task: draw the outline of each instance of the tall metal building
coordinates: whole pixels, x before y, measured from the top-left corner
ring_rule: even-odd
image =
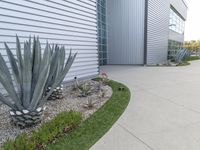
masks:
[[[40,36],[43,50],[47,39],[51,43],[57,43],[66,47],[68,53],[69,49],[73,49],[73,52],[78,52],[78,55],[70,71],[65,80],[66,81],[72,80],[75,76],[79,78],[88,78],[98,75],[99,71],[99,65],[114,64],[156,64],[167,60],[167,56],[168,50],[178,48],[182,45],[184,38],[184,25],[187,14],[187,6],[184,0],[14,0],[0,0],[0,52],[8,63],[9,64],[3,42],[7,42],[11,49],[14,51],[15,47],[15,35],[18,35],[22,43],[30,36]]]
[[[187,3],[183,0],[107,0],[106,4],[106,8],[107,32],[107,57],[101,59],[107,59],[107,64],[139,64],[137,65],[146,64],[151,65],[163,62],[167,60],[168,50],[176,49],[182,46],[184,39],[184,29],[185,23],[187,16]]]

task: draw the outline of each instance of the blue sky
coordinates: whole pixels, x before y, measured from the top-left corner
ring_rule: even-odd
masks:
[[[200,40],[200,0],[187,0],[188,6],[189,7],[188,10],[188,15],[185,28],[185,40]]]

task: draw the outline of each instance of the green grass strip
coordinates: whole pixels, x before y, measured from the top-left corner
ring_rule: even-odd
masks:
[[[182,60],[183,61],[176,66],[187,66],[191,64],[190,61],[200,60],[200,56],[189,56],[191,57],[187,57]]]
[[[192,64],[188,61],[183,60],[183,61],[178,64],[177,66],[181,66],[179,67],[184,66],[188,66]]]
[[[56,116],[55,118],[48,122],[43,124],[40,128],[32,132],[31,136],[30,136],[25,133],[21,134],[18,136],[17,136],[15,140],[8,140],[0,149],[7,150],[37,150],[44,149],[46,146],[47,145],[60,137],[61,137],[76,127],[80,124],[82,119],[82,115],[78,112],[71,111],[69,112],[63,112]]]
[[[129,102],[130,98],[130,93],[129,89],[125,86],[117,82],[113,81],[109,81],[109,85],[111,86],[113,90],[113,94],[109,101],[96,112],[88,119],[82,123],[80,127],[77,128],[72,132],[66,135],[57,142],[54,144],[48,146],[47,149],[50,150],[87,150],[99,140],[112,126],[118,119],[122,114],[126,108]],[[119,91],[119,87],[123,87],[122,90],[124,87],[124,90]]]
[[[189,56],[191,57],[187,57],[182,60],[184,61],[191,61],[200,60],[200,56]]]

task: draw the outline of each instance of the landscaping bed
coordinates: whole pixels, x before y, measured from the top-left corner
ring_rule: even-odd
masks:
[[[172,67],[183,66],[187,66],[191,64],[190,61],[200,60],[200,56],[191,56],[187,57],[183,59],[178,63],[176,63],[172,61],[168,61],[164,63],[158,64],[155,66],[162,67]]]
[[[189,56],[191,57],[187,57],[182,60],[183,61],[176,66],[187,66],[191,64],[190,61],[200,60],[200,56]]]
[[[46,115],[43,123],[31,129],[20,130],[26,134],[20,134],[14,140],[10,140],[6,142],[2,148],[5,150],[19,150],[24,149],[28,150],[43,149],[74,150],[87,150],[94,144],[108,131],[121,115],[124,111],[129,103],[130,97],[130,92],[128,88],[122,84],[114,81],[109,81],[108,85],[104,85],[103,89],[105,90],[105,99],[100,99],[96,98],[96,102],[94,103],[94,107],[87,109],[84,107],[86,103],[80,102],[72,102],[71,106],[69,106],[70,102],[66,100],[70,98],[76,98],[69,101],[83,101],[85,100],[80,98],[76,93],[75,95],[73,88],[66,88],[66,90],[71,92],[65,92],[65,99],[63,99],[63,102],[58,102],[62,104],[58,104],[52,103],[58,107],[53,109],[51,102],[47,102],[47,109],[45,115]],[[52,117],[48,115],[48,107],[51,111],[60,111],[55,113]],[[90,81],[93,85],[94,88],[98,84],[99,78],[95,81]],[[70,110],[74,107],[73,111],[65,112],[64,110]],[[66,101],[68,107],[62,106]],[[66,97],[69,96],[67,99]]]
[[[59,99],[52,101],[48,101],[46,105],[46,109],[43,116],[42,123],[43,123],[47,122],[51,120],[60,113],[65,111],[69,111],[71,110],[79,112],[83,115],[83,121],[96,111],[111,97],[112,93],[112,88],[107,85],[102,86],[102,91],[104,92],[104,96],[99,98],[98,91],[99,82],[91,80],[89,81],[84,82],[84,84],[89,84],[91,87],[93,92],[89,96],[85,97],[81,97],[79,96],[79,92],[75,91],[73,86],[67,87],[64,88],[64,97],[63,99]],[[17,136],[22,133],[30,133],[41,126],[41,124],[37,124],[39,125],[29,128],[21,129],[15,126],[10,123],[9,114],[9,107],[6,106],[1,104],[0,109],[0,145],[8,139],[13,139]],[[94,106],[91,108],[87,108],[84,106],[88,104],[88,99],[92,99],[92,102]]]

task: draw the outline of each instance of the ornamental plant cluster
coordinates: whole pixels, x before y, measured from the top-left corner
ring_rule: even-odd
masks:
[[[9,98],[5,97],[0,91],[0,101],[5,104],[11,108],[10,115],[13,123],[18,126],[23,127],[31,126],[41,121],[42,114],[45,109],[45,105],[48,99],[55,90],[56,88],[60,86],[73,63],[76,57],[77,53],[73,55],[71,49],[67,59],[64,57],[66,56],[64,47],[59,47],[58,45],[52,46],[47,42],[44,51],[42,51],[41,44],[39,40],[39,37],[31,39],[31,36],[28,41],[24,42],[24,46],[22,50],[18,36],[16,36],[16,58],[9,47],[5,42],[5,47],[11,68],[10,72],[8,65],[0,53],[0,82],[3,86],[7,93]],[[48,94],[46,92],[48,88]]]

